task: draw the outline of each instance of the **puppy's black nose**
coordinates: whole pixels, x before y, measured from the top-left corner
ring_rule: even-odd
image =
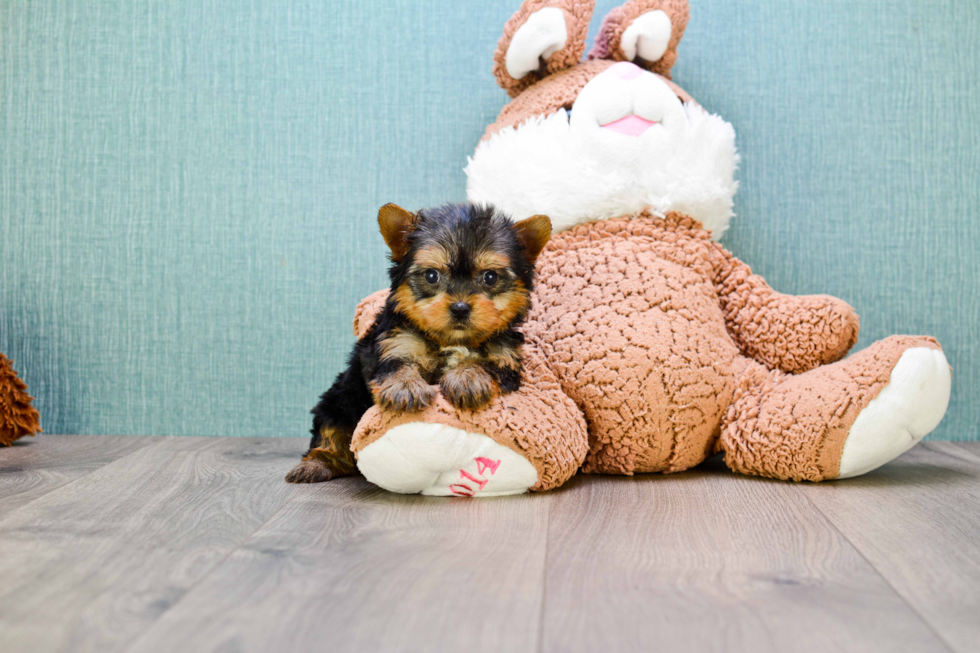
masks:
[[[471,306],[464,302],[454,302],[449,308],[450,312],[454,318],[462,320],[469,316],[471,310]]]

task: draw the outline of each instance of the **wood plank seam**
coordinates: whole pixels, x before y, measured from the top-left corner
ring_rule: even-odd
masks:
[[[53,492],[71,488],[71,486],[93,474],[100,471],[107,466],[127,458],[150,447],[157,446],[163,441],[156,436],[150,436],[145,438],[146,442],[142,445],[118,458],[106,461],[75,478],[63,484],[53,486],[43,493],[35,497],[8,513],[0,516],[0,524],[2,524],[13,516],[18,514],[24,509],[30,506],[35,502],[46,497]],[[86,436],[45,436],[48,437],[88,437]],[[34,446],[38,445],[35,441],[31,443]]]
[[[350,478],[315,486],[304,486],[279,516],[260,530],[173,611],[132,645],[128,653],[162,650],[311,650],[322,648],[324,633],[328,633],[333,650],[476,650],[536,651],[534,640],[541,619],[533,613],[541,603],[541,580],[546,552],[545,533],[550,495],[514,497],[487,502],[391,494],[369,484],[362,478]]]
[[[628,479],[582,476],[567,492],[558,493],[550,530],[548,603],[542,646],[543,651],[599,650],[613,640],[624,650],[642,650],[655,640],[662,646],[706,650],[862,650],[949,651],[947,645],[840,534],[823,513],[799,499],[797,485],[767,480],[736,477],[716,463],[678,475]],[[712,626],[703,627],[710,613]]]
[[[948,444],[955,446],[958,450],[966,452],[969,456],[977,462],[980,463],[980,442],[957,441],[953,442],[948,442]]]
[[[69,570],[90,587],[94,600],[79,604],[74,589],[56,598],[64,603],[62,616],[68,625],[53,632],[30,630],[31,624],[18,624],[20,635],[45,638],[50,650],[62,650],[73,638],[94,650],[123,650],[168,612],[169,604],[157,614],[152,613],[169,600],[179,602],[187,593],[173,594],[182,587],[187,570],[179,565],[186,563],[198,567],[197,573],[207,576],[269,519],[258,518],[255,523],[239,514],[239,507],[246,512],[267,507],[262,514],[275,514],[293,499],[297,491],[281,481],[289,447],[250,442],[254,439],[164,437],[99,467],[97,476],[85,475],[81,486],[62,486],[31,505],[36,510],[47,511],[47,524],[39,531],[49,563],[78,557],[78,549],[58,547],[59,527],[52,527],[51,515],[66,514],[71,527],[78,519],[74,512],[68,512],[75,503],[87,511],[76,526],[86,558]],[[125,542],[125,531],[135,525],[140,529],[130,533],[136,542],[122,545],[122,550],[144,551],[139,563],[117,566],[115,559],[86,573],[87,559],[106,554],[100,540],[112,541],[113,531],[119,541]],[[0,525],[13,539],[0,538],[0,545],[15,551],[17,538],[29,537],[36,527],[29,514],[17,512],[19,519],[3,521]],[[121,482],[137,491],[114,494],[108,506],[88,500],[108,485]],[[184,514],[197,524],[171,542],[170,522],[185,520]],[[125,580],[145,581],[144,571],[158,573],[158,581],[136,590]],[[161,565],[152,570],[142,569],[145,560],[154,556],[159,560],[176,557],[176,563]],[[100,632],[92,624],[116,619],[124,628]],[[37,563],[38,553],[32,551],[21,555]],[[191,494],[201,495],[202,501],[186,503]],[[146,514],[132,519],[132,507]],[[188,578],[191,588],[199,583],[201,578]],[[209,550],[217,554],[208,562]],[[32,588],[43,594],[43,585]],[[17,637],[13,630],[4,637]],[[103,512],[109,521],[100,522]],[[126,504],[130,510],[118,510]],[[62,539],[71,535],[65,530]]]
[[[946,648],[949,653],[956,653],[957,649],[953,645],[942,633],[937,630],[933,623],[916,608],[899,588],[895,586],[879,567],[872,562],[859,545],[846,535],[834,522],[832,518],[813,501],[806,493],[800,493],[813,508],[824,517],[828,525],[838,533],[861,557],[869,566],[895,594],[903,602],[936,637]]]
[[[123,649],[127,652],[135,649],[146,636],[154,624],[179,605],[192,593],[194,589],[222,567],[227,560],[253,539],[255,535],[271,521],[296,498],[299,492],[298,486],[290,496],[269,518],[259,525],[240,542],[231,549],[194,583],[187,587],[182,596],[171,604],[152,621],[146,625],[144,632],[137,636]]]
[[[548,585],[547,581],[548,575],[549,563],[551,556],[551,523],[553,515],[554,499],[548,502],[547,513],[547,522],[545,534],[545,544],[544,559],[542,567],[541,598],[539,610],[538,625],[536,636],[536,640],[534,648],[537,653],[543,653],[544,631]]]

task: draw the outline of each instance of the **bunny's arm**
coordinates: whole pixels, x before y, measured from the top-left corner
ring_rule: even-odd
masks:
[[[858,316],[852,307],[840,299],[825,295],[794,296],[775,292],[760,275],[753,274],[750,268],[719,245],[713,243],[711,259],[714,282],[729,333],[736,342],[743,354],[764,364],[770,368],[796,374],[842,359],[857,341],[859,328]]]

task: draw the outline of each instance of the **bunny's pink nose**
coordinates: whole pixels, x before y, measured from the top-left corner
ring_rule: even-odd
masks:
[[[619,62],[610,67],[609,70],[611,73],[624,80],[631,80],[636,78],[642,73],[642,69],[633,63],[623,61],[625,62]]]

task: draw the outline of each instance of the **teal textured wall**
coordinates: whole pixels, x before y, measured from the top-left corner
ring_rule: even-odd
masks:
[[[4,0],[0,13],[0,350],[11,356],[30,386],[48,432],[135,434],[306,435],[309,408],[334,377],[353,338],[349,322],[358,298],[384,285],[384,248],[375,226],[375,209],[389,200],[411,207],[464,198],[464,159],[506,99],[489,74],[494,45],[518,0],[466,1],[133,0],[128,2]],[[861,346],[892,333],[928,333],[939,337],[955,370],[952,406],[936,437],[977,440],[980,395],[980,3],[960,0],[831,0],[820,2],[695,0],[674,78],[705,105],[734,124],[743,158],[736,219],[725,243],[783,292],[835,294],[853,304],[862,316]],[[599,1],[592,31],[616,2]]]

